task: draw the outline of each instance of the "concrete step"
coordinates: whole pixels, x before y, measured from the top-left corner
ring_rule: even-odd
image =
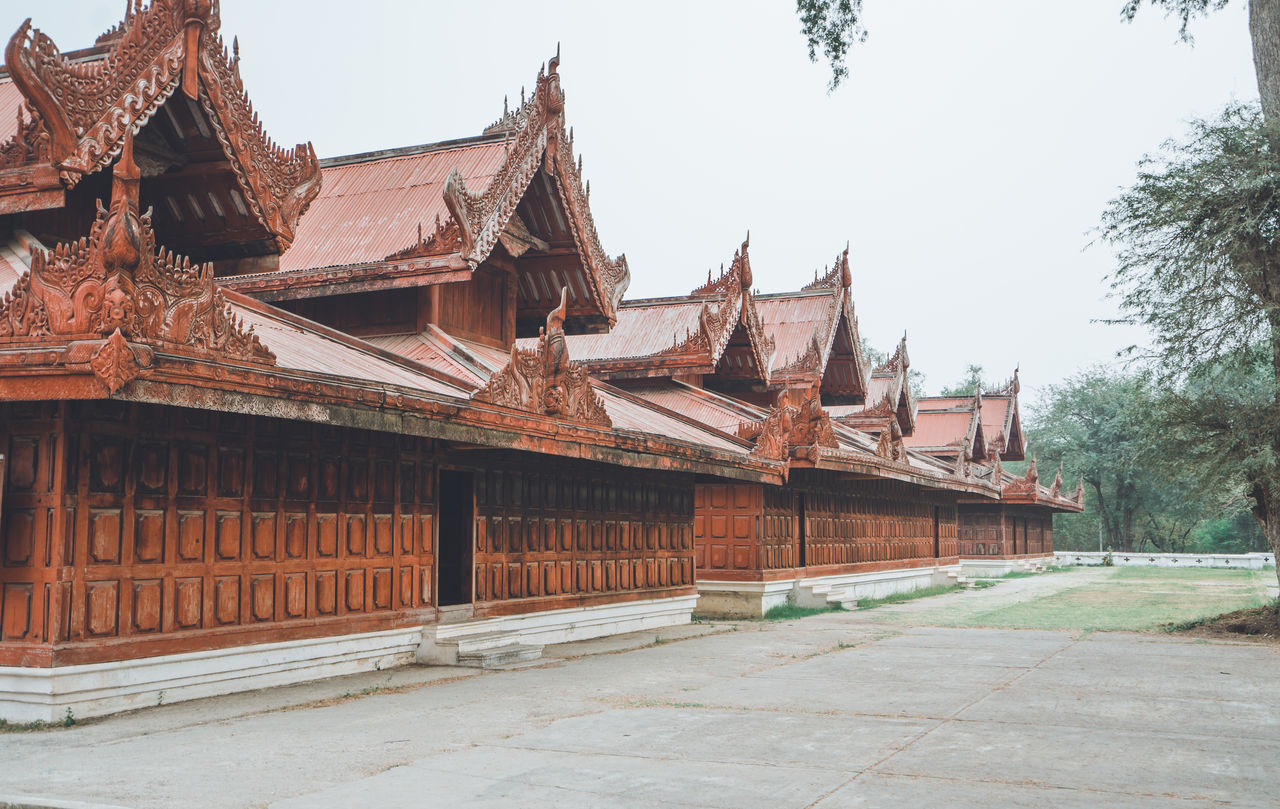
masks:
[[[854,609],[857,605],[857,601],[852,588],[847,587],[833,586],[829,584],[806,584],[802,583],[797,586],[796,601],[797,606],[815,608],[838,604],[847,609]]]
[[[509,643],[501,646],[493,646],[478,650],[463,652],[459,652],[457,665],[467,667],[490,668],[503,667],[538,660],[542,657],[543,645]]]
[[[542,645],[522,642],[518,632],[488,632],[469,635],[463,635],[436,640],[431,657],[428,661],[439,664],[486,668],[496,667],[539,659],[543,649]]]

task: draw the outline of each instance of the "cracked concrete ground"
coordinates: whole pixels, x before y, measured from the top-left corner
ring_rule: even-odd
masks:
[[[501,671],[413,668],[156,708],[58,730],[0,735],[0,805],[28,794],[129,807],[364,807],[765,807],[871,807],[931,805],[950,807],[1275,807],[1280,756],[1279,653],[1274,646],[1196,641],[1155,634],[956,628],[917,625],[922,601],[860,613],[829,614],[792,622],[697,626],[551,648],[543,665]],[[990,599],[993,604],[1039,597],[1089,581],[1091,571],[1004,582],[994,589],[930,598],[930,610],[950,599]]]

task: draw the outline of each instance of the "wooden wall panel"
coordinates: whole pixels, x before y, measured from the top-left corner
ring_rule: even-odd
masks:
[[[5,408],[2,441],[11,462],[0,527],[4,541],[0,567],[0,662],[32,659],[23,642],[58,643],[77,659],[106,659],[317,634],[361,631],[406,623],[430,607],[434,544],[435,446],[420,439],[229,414],[102,401]]]
[[[762,541],[762,525],[765,493],[761,483],[697,483],[694,494],[694,524],[695,564],[699,571],[741,571],[760,570],[766,553]]]
[[[52,643],[62,634],[66,618],[63,602],[68,589],[58,581],[57,571],[69,549],[69,515],[63,504],[65,488],[76,481],[74,470],[67,470],[66,406],[55,403],[0,403],[0,454],[5,455],[5,470],[0,476],[0,666],[26,661],[41,663],[48,659]],[[112,528],[105,520],[102,526],[104,553],[110,552]]]
[[[505,454],[482,466],[471,466],[476,475],[475,578],[474,600],[478,603],[536,600],[548,605],[675,588],[686,588],[694,584],[694,487],[691,475],[644,471],[603,465]]]
[[[834,476],[818,473],[781,487],[746,484],[699,483],[696,488],[694,531],[698,574],[709,578],[778,571],[900,562],[916,564],[929,559],[955,557],[958,552],[957,507],[951,502],[922,496],[915,487],[891,481],[841,481]]]
[[[1026,506],[1015,510],[1011,507],[996,505],[988,506],[966,505],[960,513],[961,536],[960,555],[967,557],[996,556],[1034,556],[1053,553],[1052,526],[1052,515]]]

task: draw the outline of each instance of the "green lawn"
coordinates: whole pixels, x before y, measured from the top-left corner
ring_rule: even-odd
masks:
[[[1000,597],[1004,584],[978,595],[946,600],[950,603],[900,616],[912,622],[948,626],[1093,630],[1148,630],[1169,623],[1181,623],[1267,603],[1266,586],[1275,581],[1272,571],[1200,569],[1115,568],[1104,573],[1102,578],[1090,578],[1051,595],[1014,601]]]

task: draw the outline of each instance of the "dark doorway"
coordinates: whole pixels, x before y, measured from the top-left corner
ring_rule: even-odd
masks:
[[[940,507],[935,506],[934,511],[933,529],[934,549],[934,558],[940,558]]]
[[[470,472],[442,469],[439,473],[439,498],[437,606],[468,604],[472,601],[472,550],[474,538],[474,475]]]
[[[798,567],[803,568],[807,566],[806,539],[806,533],[805,500],[804,493],[799,493],[797,497],[798,531]]]

